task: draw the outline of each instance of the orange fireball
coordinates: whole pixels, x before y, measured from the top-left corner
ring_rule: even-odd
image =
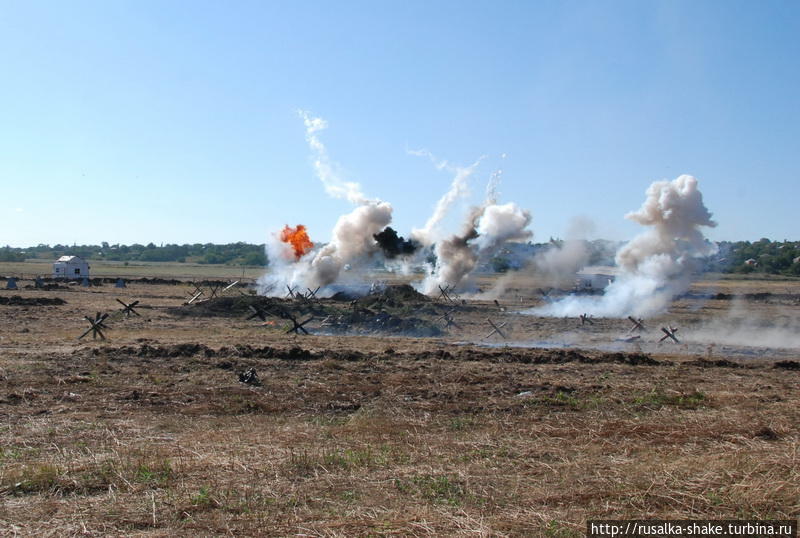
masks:
[[[309,252],[314,245],[310,239],[304,225],[299,224],[295,227],[285,226],[280,235],[280,240],[285,243],[291,245],[294,254],[295,260],[299,260],[304,255]]]

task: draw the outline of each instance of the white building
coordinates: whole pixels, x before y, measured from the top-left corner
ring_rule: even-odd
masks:
[[[86,261],[77,256],[61,256],[53,265],[53,277],[56,278],[77,279],[81,279],[85,277],[89,277],[89,271],[90,267]]]
[[[587,267],[582,270],[577,272],[575,286],[577,290],[584,291],[598,291],[603,290],[616,278],[617,269],[609,267]]]

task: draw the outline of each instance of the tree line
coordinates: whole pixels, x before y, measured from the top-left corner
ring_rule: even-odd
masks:
[[[175,244],[156,245],[152,243],[145,245],[140,244],[124,245],[103,242],[99,245],[52,245],[40,244],[34,247],[23,248],[5,247],[0,249],[0,261],[23,261],[27,259],[54,260],[64,255],[74,255],[89,260],[101,260],[127,262],[170,262],[210,264],[251,265],[266,266],[267,260],[263,244],[258,245],[241,242],[225,244],[200,243],[179,245]]]
[[[122,245],[103,242],[99,245],[49,245],[41,244],[34,247],[21,248],[8,246],[0,248],[0,261],[19,262],[31,259],[52,261],[63,255],[76,255],[88,260],[102,260],[126,262],[186,262],[207,264],[251,265],[264,266],[268,263],[263,244],[258,245],[241,242],[225,244],[200,243],[190,244],[143,244]],[[800,241],[773,241],[763,238],[755,242],[743,241],[734,242],[724,241],[718,243],[718,252],[706,259],[706,270],[715,272],[749,274],[747,273],[777,274],[800,277]],[[609,262],[613,257],[606,256],[608,261],[593,251],[591,263]],[[603,251],[608,250],[607,245],[596,245],[592,242],[593,250]],[[535,245],[530,244],[530,248],[544,247],[549,244]],[[502,269],[514,268],[503,265]],[[497,266],[502,260],[492,264]]]
[[[725,241],[718,243],[718,252],[709,264],[709,269],[714,271],[745,274],[753,273],[776,274],[791,276],[800,276],[800,241],[770,241],[766,237],[754,242],[745,241],[733,242]]]

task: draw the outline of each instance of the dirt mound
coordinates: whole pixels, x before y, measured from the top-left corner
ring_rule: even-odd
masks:
[[[21,306],[49,306],[66,304],[66,301],[60,298],[35,297],[31,298],[24,298],[18,295],[15,295],[10,297],[4,297],[0,296],[0,305]]]
[[[706,368],[716,367],[731,368],[741,368],[745,367],[741,364],[724,359],[716,359],[714,360],[702,358],[697,359],[692,361],[688,361],[684,364]]]
[[[185,284],[186,282],[181,280],[175,279],[168,279],[155,277],[153,278],[142,277],[144,278],[132,279],[126,279],[126,283],[136,283],[158,285],[176,285]],[[113,282],[116,282],[116,279],[113,279]]]
[[[386,311],[374,311],[364,308],[357,308],[352,310],[329,316],[322,321],[321,329],[336,333],[361,334],[394,334],[419,337],[433,337],[442,335],[441,328],[429,321],[414,317],[405,317],[394,315]]]
[[[382,288],[356,300],[358,306],[364,308],[400,308],[428,303],[431,302],[431,298],[418,292],[411,286],[407,284],[401,285],[393,285]]]
[[[224,296],[168,309],[170,313],[177,316],[216,317],[240,317],[254,313],[251,307],[260,309],[269,315],[284,317],[280,314],[287,310],[297,309],[297,305],[288,300],[259,296],[241,296]],[[305,306],[314,307],[313,303]],[[310,311],[314,312],[313,307]]]
[[[25,285],[24,289],[28,290],[35,289],[39,289],[44,291],[61,290],[66,290],[73,291],[69,286],[53,283],[51,284],[45,284],[37,288],[35,285]]]
[[[757,293],[732,294],[726,293],[718,293],[711,295],[691,295],[687,294],[687,298],[705,298],[717,300],[733,300],[740,299],[748,301],[767,302],[784,302],[795,303],[800,302],[800,295],[794,294],[780,293],[761,292]]]

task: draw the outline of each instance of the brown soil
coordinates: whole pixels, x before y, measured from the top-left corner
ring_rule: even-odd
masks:
[[[270,299],[243,296],[233,290],[213,301],[185,306],[191,285],[130,283],[128,288],[76,288],[68,303],[42,308],[8,303],[0,313],[0,533],[34,536],[183,536],[190,535],[291,536],[428,535],[583,536],[586,519],[638,518],[685,519],[796,518],[800,511],[800,393],[800,353],[797,349],[756,346],[658,343],[660,326],[673,323],[690,342],[694,332],[711,320],[741,316],[732,303],[744,303],[746,316],[791,328],[793,307],[753,298],[721,299],[680,298],[666,314],[650,320],[639,344],[613,342],[631,326],[626,320],[598,319],[588,326],[575,319],[540,318],[516,313],[539,302],[535,291],[520,300],[521,289],[500,300],[445,304],[392,288],[382,296],[355,301]],[[322,319],[365,310],[399,319],[417,318],[441,330],[439,338],[417,338],[382,332],[328,335]],[[77,340],[97,311],[109,312],[107,340]],[[280,310],[302,319],[315,314],[310,336],[284,333],[291,326]],[[127,303],[140,299],[139,316],[122,317],[116,297]],[[58,299],[52,291],[14,290],[26,300]],[[486,318],[504,326],[510,345],[490,331]],[[252,304],[270,310],[266,322],[250,318]],[[796,294],[800,287],[783,281],[781,293]],[[449,327],[439,318],[447,312],[459,327]]]

